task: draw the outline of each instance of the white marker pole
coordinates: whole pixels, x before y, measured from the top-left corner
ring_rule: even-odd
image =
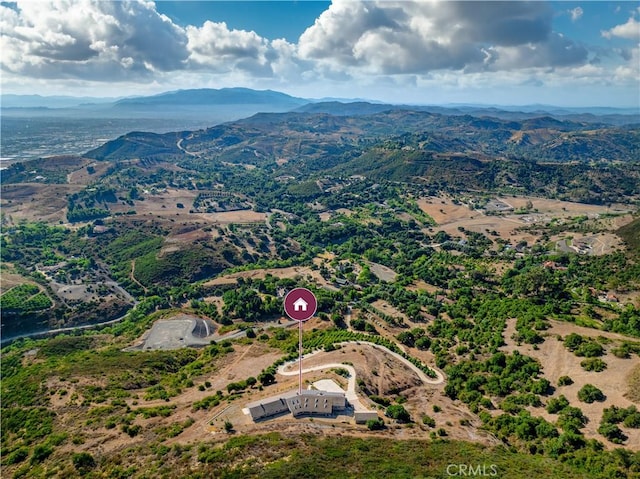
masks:
[[[288,292],[284,299],[284,310],[288,317],[299,322],[299,384],[298,395],[301,396],[302,392],[302,357],[303,353],[302,340],[302,323],[312,317],[315,313],[317,309],[317,300],[314,294],[306,288],[296,288]]]
[[[299,321],[299,396],[301,396],[302,390],[302,356],[303,352],[302,345],[302,321]]]

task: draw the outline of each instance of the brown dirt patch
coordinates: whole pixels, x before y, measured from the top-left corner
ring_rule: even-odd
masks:
[[[536,212],[523,215],[509,214],[496,216],[486,215],[482,211],[472,210],[466,205],[454,204],[453,199],[445,196],[423,198],[417,201],[423,211],[433,217],[437,224],[437,228],[453,236],[461,236],[459,228],[485,234],[495,231],[501,238],[510,240],[515,243],[522,241],[533,244],[537,241],[538,235],[525,231],[519,231],[518,228],[547,223],[554,218],[565,218],[584,215],[594,218],[603,214],[619,214],[629,211],[628,205],[601,206],[532,197],[504,197],[499,200],[516,209],[525,207],[530,200]],[[582,235],[570,233],[576,238],[591,238],[594,244],[592,254],[605,254],[621,247],[620,240],[611,233]],[[631,220],[630,214],[617,217],[597,219],[599,226],[613,231]]]
[[[628,212],[630,209],[628,205],[620,204],[615,204],[609,207],[602,205],[594,205],[564,201],[534,197],[504,197],[500,200],[512,206],[516,209],[525,207],[528,201],[531,201],[533,209],[537,209],[539,213],[551,213],[557,216],[570,216],[596,214],[615,213]]]
[[[441,289],[433,285],[429,284],[422,280],[417,280],[407,287],[407,289],[414,291],[422,290],[432,294],[435,293]]]
[[[370,304],[379,311],[388,315],[398,318],[406,319],[406,315],[387,302],[383,300],[377,300]]]
[[[418,206],[435,220],[438,225],[443,225],[469,218],[471,216],[477,215],[478,213],[471,210],[465,205],[455,205],[450,197],[430,197],[419,199],[417,202]]]
[[[84,187],[77,185],[39,184],[34,183],[24,183],[20,184],[2,185],[0,206],[10,224],[16,224],[23,219],[29,221],[45,221],[51,223],[56,223],[61,220],[66,221],[67,196],[79,191]]]
[[[204,286],[212,286],[230,284],[236,284],[239,278],[263,279],[267,274],[280,278],[294,278],[298,276],[304,277],[318,285],[324,287],[331,286],[320,274],[319,271],[315,271],[308,267],[297,267],[259,269],[233,273],[213,279],[204,283]]]
[[[169,188],[165,190],[143,193],[143,200],[136,200],[132,206],[122,202],[114,205],[109,205],[112,213],[125,213],[133,209],[138,216],[150,215],[177,221],[188,221],[193,222],[200,221],[207,224],[254,223],[264,223],[268,215],[250,210],[245,210],[211,213],[188,213],[193,207],[193,203],[199,192],[194,190],[181,190]]]
[[[21,275],[13,273],[2,271],[0,274],[0,294],[3,294],[13,287],[18,286],[24,284],[29,284],[38,285],[30,279],[28,279]]]
[[[86,163],[80,168],[72,172],[67,175],[67,181],[69,184],[80,185],[87,185],[95,181],[103,175],[112,165],[110,162],[93,162],[87,159]],[[89,173],[88,168],[89,167],[93,168],[94,173]]]

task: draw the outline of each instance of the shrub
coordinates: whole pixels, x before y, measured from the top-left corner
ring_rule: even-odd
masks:
[[[623,443],[628,437],[621,431],[619,427],[614,424],[606,423],[602,423],[598,429],[598,433],[602,434],[605,437],[610,441],[614,443],[619,444]]]
[[[588,419],[578,407],[567,406],[560,412],[560,416],[556,424],[566,432],[579,434],[579,429],[585,426],[588,421]]]
[[[566,376],[561,376],[558,380],[558,386],[567,386],[573,384],[574,381],[568,376],[564,375]]]
[[[29,449],[25,447],[21,447],[9,453],[4,461],[4,464],[9,465],[15,464],[23,461],[27,458],[29,453]]]
[[[615,348],[611,349],[612,354],[617,357],[622,359],[626,359],[630,358],[630,352],[628,346],[624,343],[623,345],[617,348]]]
[[[72,458],[73,466],[79,471],[83,472],[95,467],[95,461],[92,455],[86,452],[79,453],[75,453]]]
[[[382,397],[375,395],[371,395],[369,398],[374,402],[383,406],[387,407],[391,404],[391,400],[387,398]]]
[[[606,397],[601,390],[591,384],[587,384],[581,388],[578,393],[578,399],[583,402],[590,403],[597,401],[605,401]]]
[[[380,430],[384,428],[384,421],[380,418],[376,418],[378,419],[371,419],[366,421],[366,425],[369,430]]]
[[[422,420],[423,424],[427,426],[432,428],[435,427],[436,423],[434,419],[431,417],[427,415],[422,416]]]
[[[574,333],[570,333],[564,340],[565,347],[571,351],[575,351],[583,342],[584,338],[578,334]]]
[[[575,354],[578,356],[591,358],[601,356],[604,354],[604,348],[598,343],[593,341],[589,341],[582,344],[575,350]]]
[[[122,430],[131,437],[134,437],[139,434],[139,433],[142,429],[143,428],[139,425],[126,425],[126,424],[122,426]]]
[[[553,414],[559,413],[560,411],[569,406],[569,402],[563,394],[558,398],[554,398],[550,399],[547,405],[546,409],[548,413]]]
[[[599,358],[591,358],[583,360],[580,364],[586,371],[602,372],[607,368],[607,364]]]
[[[35,447],[31,459],[31,463],[33,464],[41,462],[46,459],[50,455],[51,455],[53,451],[53,447],[51,445],[44,443],[46,444],[40,444]]]
[[[623,423],[625,427],[632,428],[640,428],[640,413],[636,412],[632,413],[626,417]]]

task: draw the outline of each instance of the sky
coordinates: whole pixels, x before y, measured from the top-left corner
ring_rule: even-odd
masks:
[[[611,106],[640,108],[640,6],[639,2],[409,1],[372,0],[294,1],[158,1],[32,0],[0,3],[0,68],[2,93],[116,97],[153,94],[177,89],[239,87],[276,90],[307,98],[358,98],[397,103],[428,104],[468,103],[506,105]]]

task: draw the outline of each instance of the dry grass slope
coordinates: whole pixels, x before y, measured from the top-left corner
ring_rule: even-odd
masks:
[[[628,381],[628,391],[625,395],[626,398],[635,403],[640,404],[640,364],[630,373]]]

